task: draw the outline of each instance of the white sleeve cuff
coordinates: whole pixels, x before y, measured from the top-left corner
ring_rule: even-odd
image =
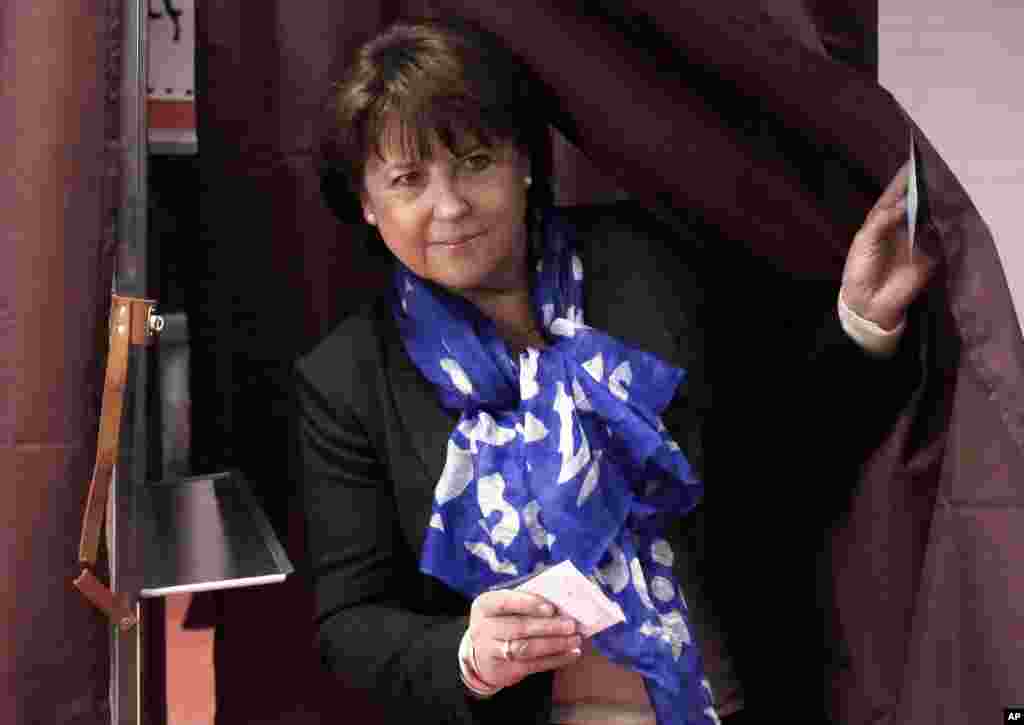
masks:
[[[860,316],[845,303],[841,291],[838,297],[838,314],[841,326],[848,336],[852,339],[866,352],[874,357],[883,358],[891,357],[895,352],[902,337],[906,324],[905,318],[894,330],[885,330],[875,323]]]

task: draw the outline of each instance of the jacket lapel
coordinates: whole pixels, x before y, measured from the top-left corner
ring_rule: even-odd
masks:
[[[414,551],[419,555],[432,509],[434,490],[443,470],[448,440],[460,416],[443,408],[431,383],[424,378],[407,354],[386,305],[382,305],[378,317],[379,328],[382,332],[386,373],[393,397],[397,422],[401,428],[392,449],[392,475],[396,499],[399,503],[402,522]]]

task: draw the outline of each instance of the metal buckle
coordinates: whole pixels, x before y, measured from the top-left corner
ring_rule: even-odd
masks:
[[[147,334],[150,336],[158,334],[165,328],[165,322],[164,318],[156,313],[156,304],[149,306],[146,326]]]

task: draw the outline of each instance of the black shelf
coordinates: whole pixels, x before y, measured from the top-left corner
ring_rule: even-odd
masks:
[[[252,495],[244,478],[239,473],[227,473],[169,480],[141,487],[138,506],[137,528],[143,541],[143,586],[140,597],[156,597],[177,593],[246,587],[283,581],[294,569],[264,513]]]

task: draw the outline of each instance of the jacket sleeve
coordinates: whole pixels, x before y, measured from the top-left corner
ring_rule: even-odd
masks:
[[[545,713],[551,679],[533,676],[483,702],[467,696],[458,674],[457,648],[468,623],[468,605],[456,612],[448,605],[439,613],[418,595],[421,573],[400,537],[396,507],[386,470],[364,429],[350,409],[327,399],[302,371],[301,363],[296,376],[302,473],[302,488],[308,554],[315,594],[318,646],[326,668],[354,685],[368,689],[385,709],[405,714],[417,712],[416,722],[472,724],[492,721],[501,708],[523,707],[523,697]]]

